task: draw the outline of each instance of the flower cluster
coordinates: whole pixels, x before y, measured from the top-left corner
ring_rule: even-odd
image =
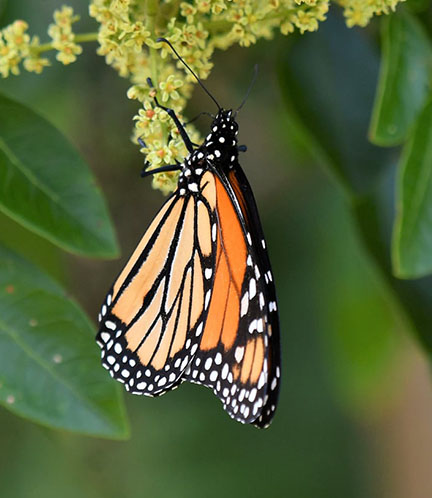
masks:
[[[65,64],[73,62],[82,49],[78,42],[97,40],[99,45],[97,52],[123,77],[128,78],[132,85],[128,91],[128,97],[142,102],[142,107],[134,118],[135,124],[133,139],[145,145],[142,150],[152,168],[182,160],[186,150],[177,130],[165,112],[155,105],[155,95],[164,106],[172,108],[181,116],[192,90],[193,77],[187,73],[165,44],[156,41],[160,36],[168,39],[191,68],[202,80],[208,76],[212,68],[211,58],[215,49],[226,49],[235,43],[247,47],[261,38],[271,39],[278,30],[285,35],[298,30],[302,33],[317,30],[320,22],[325,20],[332,0],[169,0],[162,2],[158,0],[90,0],[89,13],[99,24],[98,32],[74,36],[71,27],[77,18],[69,6],[54,13],[55,24],[51,24],[48,33],[53,41],[41,46],[37,37],[30,38],[26,31],[28,27],[24,21],[17,21],[0,32],[0,73],[5,77],[19,72],[18,65],[22,60],[26,70],[40,72],[50,62],[40,53],[53,49],[57,50],[57,59]],[[343,7],[348,26],[366,25],[372,16],[390,12],[401,0],[333,0]],[[162,173],[154,176],[153,185],[167,193],[175,188],[177,173]],[[187,128],[194,142],[199,141],[199,136],[192,126]]]
[[[344,7],[344,14],[347,20],[348,27],[359,26],[363,27],[366,26],[374,15],[388,14],[389,12],[394,11],[398,3],[406,0],[371,0],[367,1],[361,0],[338,0],[339,4]]]
[[[56,59],[66,65],[76,61],[76,55],[82,54],[82,47],[75,43],[75,35],[72,31],[72,24],[79,20],[79,16],[73,16],[73,8],[63,6],[61,10],[54,12],[54,17],[55,23],[50,25],[48,29],[48,33],[52,40],[52,47],[58,51],[56,57]]]
[[[19,64],[24,57],[29,53],[30,37],[26,32],[28,26],[26,22],[18,20],[5,28],[0,33],[0,72],[3,77],[7,77],[10,73],[15,74],[19,74]]]
[[[50,65],[49,59],[40,54],[54,49],[58,51],[56,58],[64,64],[68,64],[76,60],[76,55],[82,53],[82,46],[75,44],[75,36],[72,30],[72,24],[78,20],[79,16],[74,16],[72,8],[68,7],[62,7],[62,9],[54,12],[54,23],[48,26],[48,33],[52,40],[52,43],[41,44],[38,36],[31,37],[27,32],[28,28],[28,24],[22,20],[18,20],[14,22],[0,31],[0,73],[3,77],[7,77],[11,73],[16,75],[20,73],[19,66],[22,62],[24,67],[29,72],[41,73],[43,68]]]

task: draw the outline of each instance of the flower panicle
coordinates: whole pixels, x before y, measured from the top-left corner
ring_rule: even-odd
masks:
[[[47,29],[52,42],[41,45],[38,36],[30,37],[26,21],[16,21],[0,31],[0,74],[4,77],[19,73],[20,63],[28,71],[40,73],[51,62],[41,54],[49,50],[57,50],[56,59],[64,64],[73,63],[82,51],[81,41],[98,40],[97,53],[105,58],[106,62],[131,83],[127,96],[140,102],[142,106],[134,118],[133,141],[141,137],[146,145],[142,150],[151,168],[182,161],[187,152],[177,130],[165,111],[155,105],[154,97],[156,93],[161,104],[172,109],[181,116],[192,93],[194,78],[184,68],[167,45],[156,41],[161,36],[170,41],[190,68],[203,80],[207,78],[212,68],[212,57],[215,49],[226,49],[236,43],[245,48],[262,39],[270,39],[278,32],[287,35],[296,31],[303,33],[317,30],[321,22],[325,21],[331,3],[337,3],[343,8],[347,26],[365,26],[373,16],[389,13],[403,0],[174,0],[163,2],[156,0],[89,0],[89,14],[99,25],[97,32],[89,35],[75,35],[71,27],[78,19],[71,7],[65,6],[54,12],[54,21]],[[166,193],[175,189],[178,172],[154,174],[153,185]],[[193,125],[188,125],[188,132],[195,143],[201,140]],[[155,88],[149,88],[148,78],[154,83]]]

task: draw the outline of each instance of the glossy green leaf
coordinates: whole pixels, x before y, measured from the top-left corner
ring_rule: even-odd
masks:
[[[378,73],[378,56],[372,43],[360,31],[348,29],[341,15],[332,14],[320,27],[319,32],[305,34],[288,50],[284,51],[279,64],[279,77],[282,94],[287,105],[288,113],[294,125],[297,119],[308,125],[310,145],[316,155],[317,150],[324,163],[346,192],[354,196],[370,189],[379,174],[388,152],[371,144],[368,140],[367,134],[374,95],[374,88]]]
[[[76,150],[56,128],[28,108],[0,94],[0,209],[14,220],[66,250],[91,257],[115,257],[118,252],[116,240],[104,200],[92,174],[84,161]]]
[[[371,141],[379,145],[390,146],[402,143],[406,137],[425,102],[429,93],[432,64],[432,46],[427,33],[415,16],[405,11],[400,11],[382,20],[382,54],[380,75],[369,134]]]
[[[393,246],[393,260],[395,275],[404,278],[414,278],[426,275],[432,272],[432,101],[430,101],[420,115],[412,136],[405,149],[401,159],[399,179],[398,183],[397,216],[395,227]]]
[[[95,330],[84,313],[66,294],[59,285],[37,268],[0,245],[0,403],[15,413],[50,427],[110,438],[124,438],[128,436],[128,428],[121,396],[117,386],[101,366],[99,350],[94,340]]]

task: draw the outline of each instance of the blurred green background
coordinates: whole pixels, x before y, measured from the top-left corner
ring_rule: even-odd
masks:
[[[378,148],[366,140],[378,77],[380,44],[378,19],[365,30],[345,28],[340,12],[334,8],[318,32],[263,42],[247,49],[235,48],[216,54],[208,87],[225,107],[236,107],[244,96],[255,62],[260,66],[258,81],[239,116],[240,141],[249,147],[241,159],[259,206],[277,284],[282,332],[283,380],[278,412],[271,427],[264,431],[234,423],[223,411],[220,403],[209,390],[189,384],[159,399],[124,396],[131,425],[129,441],[111,441],[42,428],[0,407],[0,496],[5,498],[134,497],[341,497],[425,498],[432,496],[432,396],[428,360],[416,337],[412,321],[423,342],[432,318],[432,282],[426,278],[400,293],[425,306],[422,318],[410,317],[411,307],[390,290],[394,287],[378,264],[382,253],[390,260],[389,247],[383,248],[371,231],[378,217],[388,245],[394,213],[395,176],[399,150]],[[128,82],[119,78],[94,52],[95,45],[87,44],[84,55],[68,68],[55,64],[40,76],[25,74],[0,81],[0,91],[38,111],[70,138],[91,166],[108,202],[121,246],[120,260],[104,261],[73,257],[0,215],[0,240],[61,281],[94,321],[104,295],[164,199],[138,176],[144,160],[130,140],[133,116],[138,106],[126,98]],[[53,0],[37,2],[17,0],[8,3],[0,19],[3,26],[19,17],[30,22],[33,33],[43,33],[58,3]],[[379,192],[379,215],[368,204],[372,194],[351,204],[324,165],[329,157],[337,156],[358,192]],[[196,88],[187,114],[214,109],[205,94]],[[85,2],[69,2],[83,17],[83,32],[87,21]],[[204,117],[199,124],[204,134],[208,124]],[[309,130],[320,139],[312,141]]]

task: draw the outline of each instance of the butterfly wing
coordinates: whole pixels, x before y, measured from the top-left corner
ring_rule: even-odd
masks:
[[[100,329],[96,339],[102,350],[103,364],[114,378],[125,384],[126,389],[136,394],[159,395],[176,386],[199,346],[209,300],[215,257],[215,243],[211,237],[211,228],[215,221],[215,212],[206,200],[206,187],[202,187],[199,195],[179,196],[177,192],[166,202],[143,237],[135,251],[109,292],[100,312]]]
[[[225,410],[235,419],[244,423],[253,423],[260,427],[265,427],[270,423],[276,408],[279,390],[280,364],[279,327],[275,291],[269,262],[255,202],[248,181],[239,166],[227,176],[216,172],[212,177],[216,194],[216,211],[217,225],[215,274],[209,309],[200,346],[193,361],[183,377],[188,380],[211,387],[216,395],[222,400]]]
[[[243,221],[246,228],[251,235],[253,251],[254,271],[256,277],[260,282],[260,289],[259,300],[260,311],[264,310],[267,317],[267,327],[266,334],[268,342],[267,357],[267,381],[265,402],[260,417],[253,423],[259,427],[266,427],[270,424],[275,412],[279,398],[281,370],[280,329],[276,291],[269,257],[256,203],[248,180],[241,167],[237,165],[235,169],[231,170],[228,175],[228,183],[233,191],[233,195],[238,202],[243,216]]]

